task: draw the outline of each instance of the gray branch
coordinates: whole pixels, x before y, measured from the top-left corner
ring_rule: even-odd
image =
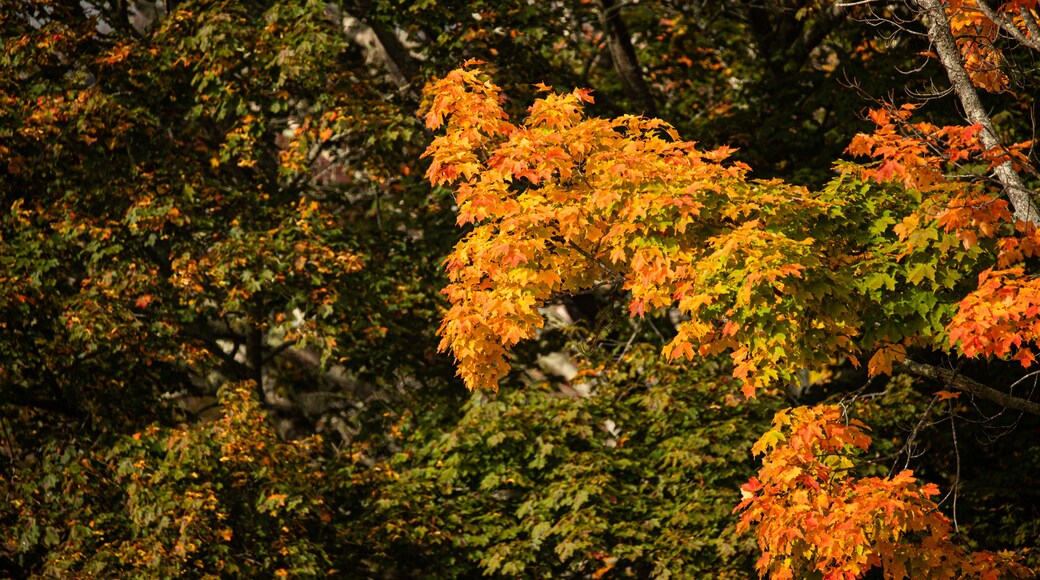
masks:
[[[989,115],[985,109],[965,67],[951,30],[943,0],[916,0],[917,5],[922,9],[922,14],[927,16],[928,36],[964,109],[969,122],[981,125],[983,129],[980,134],[983,146],[988,150],[1003,150],[1004,148]],[[1025,186],[1009,160],[995,168],[994,174],[1003,187],[1013,207],[1016,219],[1027,221],[1040,225],[1040,215],[1032,199],[1032,191]]]
[[[1034,36],[1026,36],[1011,20],[1005,12],[998,13],[994,8],[990,6],[987,0],[976,0],[977,6],[985,15],[988,18],[1017,41],[1034,50],[1040,51],[1040,37]],[[1028,11],[1024,7],[1023,12]]]
[[[1035,415],[1040,416],[1040,403],[1020,398],[992,388],[951,370],[907,360],[901,364],[910,374],[941,381],[947,386],[994,402],[1006,408]]]
[[[1039,26],[1036,19],[1033,15],[1030,8],[1023,6],[1020,11],[1025,27],[1029,32],[1031,37],[1035,39],[1040,39],[1040,24]]]

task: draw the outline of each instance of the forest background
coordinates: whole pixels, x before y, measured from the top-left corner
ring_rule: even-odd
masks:
[[[1034,137],[1040,44],[1037,0],[471,1],[0,0],[0,575],[12,577],[754,577],[1029,577],[1040,563],[1040,412],[1034,367],[1040,310]]]

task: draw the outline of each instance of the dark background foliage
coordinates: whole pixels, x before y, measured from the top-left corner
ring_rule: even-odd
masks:
[[[436,330],[444,310],[442,262],[459,236],[450,191],[428,186],[420,156],[432,138],[417,117],[424,83],[475,57],[507,93],[506,110],[521,115],[536,94],[532,83],[594,88],[593,115],[658,115],[704,146],[732,145],[757,175],[813,185],[825,183],[873,99],[925,90],[941,71],[919,55],[928,43],[892,28],[879,37],[876,23],[813,1],[496,2],[462,1],[0,0],[0,489],[0,574],[12,577],[225,577],[345,575],[351,577],[547,577],[750,577],[758,553],[752,538],[737,536],[732,511],[756,465],[747,451],[781,405],[859,398],[855,410],[874,429],[876,460],[862,469],[878,475],[907,460],[925,478],[958,490],[942,507],[957,515],[964,543],[1019,550],[1035,561],[1039,471],[1036,422],[983,406],[930,404],[930,385],[904,376],[871,382],[850,366],[750,402],[735,397],[725,359],[670,365],[657,354],[676,323],[664,313],[630,324],[609,292],[572,297],[551,309],[556,323],[514,354],[514,371],[496,394],[464,392],[448,357],[437,352]],[[948,96],[926,106],[936,122],[955,122],[956,109]],[[1025,95],[1036,81],[1026,60],[1012,62]],[[1006,94],[992,98],[997,114],[1025,103]],[[1025,139],[1031,130],[1009,114],[1001,126]]]

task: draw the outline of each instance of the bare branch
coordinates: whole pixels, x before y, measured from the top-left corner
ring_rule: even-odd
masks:
[[[947,386],[994,402],[1006,408],[1040,416],[1040,403],[1020,398],[984,385],[972,379],[951,370],[907,360],[901,364],[905,369],[912,374],[941,381]]]
[[[987,150],[1004,148],[988,113],[984,107],[964,65],[961,54],[951,31],[943,0],[916,0],[917,5],[922,9],[922,15],[927,16],[928,36],[965,111],[968,121],[983,126],[979,136]],[[1014,208],[1014,214],[1017,219],[1040,225],[1040,215],[1032,199],[1032,191],[1025,186],[1009,160],[995,168],[994,172]]]
[[[938,396],[934,396],[929,404],[921,415],[917,423],[911,431],[906,440],[902,448],[895,454],[895,462],[889,472],[894,472],[900,456],[906,452],[906,459],[903,469],[908,469],[911,461],[914,457],[915,441],[918,433],[925,425],[926,420],[930,414],[933,407],[938,400]]]
[[[1040,37],[1034,36],[1026,36],[1011,20],[1006,13],[1001,12],[999,13],[990,6],[987,0],[976,0],[976,4],[986,17],[996,24],[1003,30],[1016,40],[1034,50],[1040,51]]]
[[[1040,39],[1040,27],[1037,22],[1030,9],[1030,8],[1023,6],[1020,11],[1025,27],[1029,32],[1031,37],[1035,39]]]
[[[958,501],[961,467],[961,462],[956,427],[956,414],[955,414],[952,400],[947,400],[947,404],[950,418],[952,439],[955,456],[955,460],[956,470],[954,483],[950,491],[952,495],[952,519],[955,531],[959,534],[959,527],[957,517],[957,499]]]

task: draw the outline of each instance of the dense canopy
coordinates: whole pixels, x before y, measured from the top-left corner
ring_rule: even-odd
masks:
[[[420,1],[381,0],[0,0],[0,494],[0,577],[516,577],[1027,578],[1040,571],[1040,398],[1036,360],[1040,330],[1040,177],[1033,139],[1040,82],[1040,7],[1035,0]]]

